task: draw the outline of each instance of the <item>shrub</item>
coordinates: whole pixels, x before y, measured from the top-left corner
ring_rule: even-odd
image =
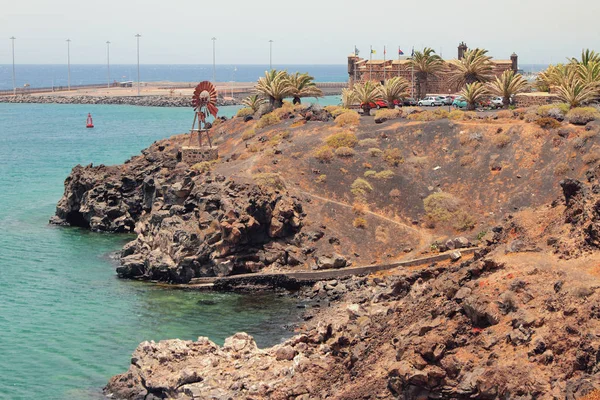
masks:
[[[600,160],[600,152],[596,151],[594,151],[587,154],[582,157],[582,161],[587,165],[595,163],[599,160]]]
[[[383,156],[384,161],[390,165],[391,166],[398,166],[403,160],[400,149],[396,148],[385,149]]]
[[[454,110],[449,113],[448,118],[451,120],[460,120],[464,119],[464,112],[460,110]]]
[[[236,117],[244,118],[248,116],[250,116],[254,114],[254,111],[249,107],[245,107],[240,109],[239,109],[237,113],[236,112]]]
[[[341,106],[333,105],[329,105],[324,107],[324,110],[329,111],[327,112],[332,113],[342,108]]]
[[[531,112],[527,112],[524,116],[524,120],[527,122],[531,123],[532,122],[536,122],[540,117],[535,113]]]
[[[555,104],[543,105],[538,107],[536,111],[539,116],[544,117],[554,118],[559,120],[563,120],[566,115],[569,111],[570,107],[567,103],[557,103]]]
[[[373,176],[377,173],[376,171],[372,170],[368,170],[367,172],[366,170],[363,176],[366,178]]]
[[[495,136],[492,139],[493,144],[499,148],[503,148],[508,145],[511,141],[511,137],[505,134],[499,134]]]
[[[355,134],[351,133],[342,132],[342,133],[333,134],[325,139],[327,145],[333,148],[347,147],[354,148],[358,142],[357,138]]]
[[[413,107],[409,106],[407,107],[403,107],[402,111],[404,115],[408,116],[414,113],[418,113],[424,111],[419,107]]]
[[[360,216],[365,214],[367,210],[367,205],[363,203],[358,202],[354,202],[356,203],[353,203],[352,210],[355,215]]]
[[[288,102],[284,102],[282,107],[274,110],[272,113],[273,114],[280,120],[289,118],[290,115],[293,114],[294,110],[294,106],[290,103]]]
[[[430,195],[424,199],[424,208],[427,216],[435,221],[444,222],[451,220],[459,210],[460,202],[457,198],[450,194],[445,192],[437,192]]]
[[[343,146],[338,148],[335,151],[335,155],[339,157],[351,157],[355,155],[355,152],[353,148]]]
[[[447,117],[447,115],[444,115],[436,111],[425,111],[423,112],[413,113],[407,116],[408,119],[413,120],[425,122],[428,121],[433,121],[441,119]],[[446,113],[447,114],[447,110]]]
[[[331,113],[334,118],[337,118],[338,116],[348,112],[352,112],[352,110],[346,108],[340,107],[338,109],[332,112]]]
[[[536,122],[541,128],[546,129],[555,129],[560,127],[561,123],[555,119],[550,117],[540,117]]]
[[[252,176],[254,180],[262,189],[271,189],[280,191],[285,189],[285,184],[279,173],[260,173]]]
[[[332,161],[334,157],[334,153],[333,151],[330,147],[326,146],[321,146],[320,148],[316,149],[314,153],[314,157],[319,161],[323,163],[328,163]]]
[[[276,114],[272,113],[268,113],[268,114],[263,115],[257,123],[256,123],[255,127],[259,129],[276,124],[281,121],[280,120],[280,119]]]
[[[378,157],[383,153],[380,149],[376,148],[372,148],[368,149],[368,152],[371,157]]]
[[[572,124],[579,125],[584,125],[590,122],[600,118],[600,112],[593,107],[577,107],[579,108],[574,108],[569,111],[566,116],[567,120]]]
[[[358,146],[361,147],[376,147],[378,144],[378,140],[373,138],[369,138],[367,139],[363,139],[358,141]]]
[[[497,116],[498,118],[509,119],[514,117],[514,113],[512,111],[508,110],[502,110],[497,112]]]
[[[366,228],[367,224],[367,220],[361,217],[358,217],[354,219],[353,224],[354,227],[359,229],[363,229]]]
[[[376,111],[375,115],[375,119],[380,119],[384,118],[388,120],[397,118],[401,116],[401,110],[395,109],[380,109]]]
[[[318,176],[315,180],[316,183],[324,183],[326,180],[327,176],[324,174],[322,174]]]
[[[372,192],[373,188],[370,183],[365,180],[361,178],[358,178],[352,183],[351,188],[351,193],[358,197],[365,197],[368,193]]]
[[[253,128],[251,128],[244,131],[241,136],[242,140],[246,141],[252,138],[256,135],[255,129]]]
[[[414,166],[415,167],[422,167],[428,164],[428,157],[426,156],[417,157],[419,156],[414,156],[407,159],[406,158],[406,163]]]
[[[471,155],[466,155],[460,158],[460,165],[463,166],[471,165],[475,160],[473,156]]]
[[[344,112],[336,117],[335,120],[336,125],[342,127],[354,125],[358,125],[360,122],[360,116],[357,112],[348,110],[350,111]]]
[[[557,164],[554,171],[554,175],[558,177],[562,177],[566,175],[570,169],[568,164],[567,164],[563,162]]]
[[[393,189],[389,192],[389,196],[393,198],[399,198],[401,195],[401,191],[400,193],[399,189]]]
[[[203,173],[207,172],[211,170],[216,161],[202,161],[204,162],[197,163],[192,166],[191,169],[197,171],[201,173]]]
[[[383,170],[373,175],[373,178],[380,180],[385,180],[390,179],[395,175],[393,171],[389,170]]]
[[[478,117],[477,113],[473,111],[468,111],[464,112],[464,119],[470,120],[477,119]]]
[[[465,231],[473,229],[475,226],[475,220],[471,215],[466,212],[461,210],[456,213],[453,218],[453,223],[452,225],[455,230],[460,231]]]

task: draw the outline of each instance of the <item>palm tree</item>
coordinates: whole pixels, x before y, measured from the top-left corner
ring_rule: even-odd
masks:
[[[592,101],[599,95],[598,82],[592,82],[590,83],[583,81],[573,68],[570,73],[561,80],[563,81],[554,87],[556,93],[560,100],[568,104],[573,108]]]
[[[371,104],[381,99],[380,84],[373,81],[366,81],[363,83],[356,83],[354,86],[354,90],[357,102],[360,102],[361,107],[363,110],[363,115],[370,115]]]
[[[273,109],[282,107],[284,98],[292,95],[293,89],[289,82],[287,71],[282,71],[273,70],[269,71],[266,71],[264,77],[259,78],[255,90],[264,97],[269,99],[269,103]]]
[[[352,89],[344,88],[341,93],[341,102],[343,107],[348,108],[357,102],[356,96],[356,92]]]
[[[404,78],[400,77],[393,77],[385,82],[384,85],[380,87],[380,91],[381,97],[388,103],[388,108],[392,109],[395,107],[394,100],[402,100],[403,98],[408,96],[407,90],[409,86],[409,84]]]
[[[261,105],[267,102],[266,101],[265,99],[256,94],[255,95],[249,96],[245,98],[242,102],[242,104],[249,108],[251,108],[253,112],[257,112]]]
[[[576,58],[572,58],[568,59],[571,63],[578,64],[582,64],[587,66],[590,62],[596,62],[596,63],[600,62],[600,54],[597,53],[588,49],[584,49],[586,50],[582,50],[581,56],[581,60],[577,60]]]
[[[477,103],[483,99],[487,95],[487,91],[484,85],[480,82],[472,82],[474,83],[469,83],[461,90],[460,95],[464,98],[467,103],[467,110],[474,110]]]
[[[415,73],[417,94],[418,98],[422,98],[426,91],[428,78],[432,75],[436,75],[443,72],[445,69],[444,61],[437,55],[433,49],[427,47],[420,51],[416,51],[409,61]]]
[[[549,91],[555,86],[559,85],[563,80],[569,73],[569,70],[576,64],[558,64],[556,65],[551,65],[544,71],[539,73],[537,79],[536,85],[539,90],[544,91]]]
[[[509,106],[511,97],[526,90],[528,83],[520,74],[515,74],[514,70],[506,70],[499,78],[497,77],[486,85],[489,92],[495,95],[503,97],[504,108]]]
[[[458,88],[462,87],[466,84],[477,82],[487,82],[494,78],[493,67],[491,61],[492,57],[487,55],[487,50],[477,48],[475,49],[466,51],[462,59],[449,61],[453,67],[448,73],[449,83],[456,86]]]
[[[293,104],[301,104],[301,97],[323,97],[323,92],[316,85],[313,81],[314,77],[311,76],[306,73],[299,74],[301,73],[296,72],[295,74],[289,75],[288,80],[292,88]]]

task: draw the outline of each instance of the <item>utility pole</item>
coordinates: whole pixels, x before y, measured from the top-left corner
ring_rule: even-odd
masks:
[[[269,62],[270,68],[268,69],[272,70],[272,46],[273,40],[269,40],[270,46],[270,64]]]
[[[216,83],[216,54],[215,50],[216,46],[216,42],[217,38],[216,37],[212,37],[211,39],[213,42],[213,80],[212,78],[213,83]]]
[[[139,40],[141,36],[139,33],[134,36],[137,38],[137,76],[138,80],[137,85],[137,95],[139,98],[140,94],[140,73],[139,54]]]
[[[110,88],[110,56],[109,47],[111,42],[109,41],[106,42],[107,46],[107,88]]]
[[[72,90],[71,89],[71,81],[70,62],[70,44],[71,40],[69,39],[66,40],[68,47],[68,91]]]
[[[372,58],[373,50],[371,45],[370,48],[370,52],[369,69],[369,79],[371,82],[372,78]]]
[[[15,57],[14,46],[14,42],[16,38],[13,35],[10,39],[12,42],[12,72],[13,92],[13,96],[16,96],[16,90],[15,71]]]

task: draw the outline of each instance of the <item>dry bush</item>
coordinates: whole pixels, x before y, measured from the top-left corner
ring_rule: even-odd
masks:
[[[284,182],[279,173],[260,173],[252,176],[254,180],[258,186],[264,189],[270,189],[280,191],[284,190],[286,186]]]
[[[256,123],[255,127],[259,129],[276,124],[280,122],[280,118],[275,114],[273,113],[269,113],[264,115],[260,118],[260,120]]]
[[[397,118],[401,116],[402,112],[401,110],[395,109],[380,109],[376,111],[375,115],[375,119],[379,119],[384,118],[389,120]]]
[[[349,147],[341,146],[343,147],[340,147],[335,150],[335,154],[336,156],[344,158],[349,157],[353,157],[355,154],[355,150]]]
[[[241,136],[242,140],[246,141],[252,138],[256,135],[255,129],[253,128],[251,128],[244,131]]]
[[[530,122],[528,123],[536,122],[540,117],[540,116],[533,112],[527,112],[524,116],[525,123],[526,122]]]
[[[464,210],[459,210],[454,216],[452,225],[455,230],[459,231],[463,231],[472,230],[475,226],[476,221],[473,217]]]
[[[513,111],[509,110],[501,110],[496,113],[496,114],[498,118],[507,119],[513,118],[514,116],[514,115]]]
[[[594,150],[587,154],[582,157],[582,161],[587,165],[596,163],[600,158],[600,153],[598,150]]]
[[[584,396],[579,398],[579,400],[600,400],[600,390],[595,390]]]
[[[375,237],[377,241],[384,243],[388,243],[390,239],[388,229],[382,226],[377,226],[375,232]]]
[[[363,198],[369,193],[372,192],[373,188],[370,183],[365,180],[361,178],[358,178],[352,183],[351,188],[351,193],[358,197]]]
[[[248,146],[247,150],[251,153],[255,153],[259,151],[260,149],[260,148],[257,144],[253,144],[249,146]]]
[[[362,175],[366,178],[368,178],[374,176],[377,172],[373,170],[368,170]]]
[[[363,139],[358,141],[358,146],[361,147],[368,147],[366,148],[372,147],[376,147],[378,144],[378,140],[374,138],[366,138],[368,139]]]
[[[360,216],[365,215],[367,211],[367,205],[363,203],[358,202],[354,202],[353,205],[352,210],[355,215]]]
[[[472,165],[475,160],[475,158],[471,155],[464,155],[464,156],[460,158],[460,165],[463,166]]]
[[[467,111],[463,113],[465,114],[464,115],[463,119],[467,120],[471,120],[479,118],[478,117],[477,113],[474,111]]]
[[[332,161],[334,157],[334,153],[332,149],[330,147],[326,146],[320,146],[322,147],[316,149],[314,153],[314,157],[319,161],[323,163],[328,163]]]
[[[359,229],[363,229],[366,228],[367,224],[367,220],[361,217],[358,217],[354,219],[353,224],[354,227]]]
[[[437,222],[445,222],[451,220],[460,209],[461,201],[454,196],[445,192],[437,192],[430,195],[424,199],[424,207],[427,217]]]
[[[404,161],[401,152],[399,148],[389,148],[384,151],[383,158],[386,163],[391,166],[397,166]]]
[[[507,146],[511,141],[511,137],[506,134],[498,134],[492,138],[492,143],[499,148],[503,148]]]
[[[579,108],[574,108],[569,111],[566,116],[567,120],[572,124],[577,125],[585,125],[590,122],[600,118],[600,112],[593,107],[577,107]]]
[[[346,112],[344,112],[336,117],[335,120],[336,125],[340,127],[350,126],[354,126],[359,125],[360,121],[360,116],[357,112],[350,110]]]
[[[423,111],[423,109],[419,107],[415,107],[409,106],[407,107],[403,107],[402,111],[404,115],[408,116],[414,113],[418,113]]]
[[[419,121],[433,121],[449,117],[449,112],[444,109],[439,108],[439,109],[432,111],[428,111],[413,113],[407,116],[408,119]]]
[[[460,110],[454,110],[449,113],[448,118],[451,120],[463,120],[464,118],[464,112]]]
[[[346,147],[353,148],[358,144],[358,140],[355,134],[347,132],[340,133],[334,134],[325,139],[326,144],[331,147],[334,148]]]
[[[236,117],[244,118],[248,116],[252,116],[254,113],[254,111],[249,107],[246,107],[239,109],[236,114]]]
[[[401,191],[400,193],[399,189],[393,189],[389,192],[389,196],[393,198],[400,198],[401,196]]]
[[[566,175],[569,171],[570,169],[569,165],[563,162],[557,164],[554,171],[554,175],[558,177],[562,177]]]
[[[299,119],[290,125],[291,128],[302,126],[306,124],[308,122],[304,119]]]
[[[567,103],[557,103],[556,104],[542,105],[537,108],[536,112],[539,116],[549,118],[553,118],[562,121],[566,115],[569,111],[570,107]]]
[[[375,179],[382,180],[387,180],[393,178],[395,174],[394,173],[393,171],[389,170],[383,170],[373,175],[374,180]]]
[[[549,117],[540,117],[536,122],[541,128],[546,129],[556,129],[560,127],[561,123],[557,120],[553,118]]]
[[[341,106],[333,105],[327,105],[329,106],[325,106],[324,109],[325,110],[332,114],[336,111],[342,109],[342,107]]]
[[[322,183],[326,182],[326,180],[327,176],[324,174],[319,175],[315,180],[315,183]]]
[[[284,101],[283,106],[274,110],[272,113],[274,115],[281,120],[281,119],[285,119],[289,118],[290,115],[294,113],[294,106],[291,102]]]
[[[422,157],[416,156],[412,156],[414,157],[407,158],[405,162],[408,164],[412,165],[415,167],[422,167],[428,164],[428,157],[426,156],[420,156]]]
[[[368,152],[371,157],[379,157],[383,152],[383,151],[377,148],[372,148],[368,149]]]
[[[216,160],[212,160],[214,161],[205,161],[198,163],[194,164],[191,168],[193,170],[203,173],[210,171],[216,162]]]
[[[581,138],[587,141],[588,140],[594,138],[598,136],[598,132],[594,130],[591,130],[587,131],[587,130],[583,132],[580,135]]]

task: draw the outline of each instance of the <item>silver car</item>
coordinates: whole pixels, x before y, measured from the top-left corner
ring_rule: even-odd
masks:
[[[442,106],[444,103],[443,99],[439,97],[428,96],[418,101],[418,106]]]

